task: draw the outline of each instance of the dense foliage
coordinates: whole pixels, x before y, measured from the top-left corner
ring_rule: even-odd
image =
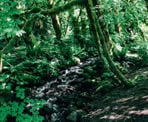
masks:
[[[69,67],[80,64],[87,59],[91,57],[100,57],[96,67],[94,72],[92,66],[86,67],[86,75],[84,72],[85,80],[93,83],[95,81],[97,85],[95,92],[99,92],[104,86],[114,87],[121,86],[126,87],[130,83],[134,84],[134,80],[126,81],[123,74],[127,72],[127,68],[133,68],[136,66],[146,66],[148,63],[148,16],[147,0],[100,0],[88,1],[80,0],[69,1],[63,0],[1,0],[0,3],[0,47],[0,97],[0,122],[6,122],[12,120],[18,122],[42,122],[45,118],[40,115],[37,109],[42,108],[45,102],[44,100],[37,99],[33,99],[30,94],[31,94],[33,89],[58,76],[60,71]],[[97,82],[97,77],[101,77],[102,82]],[[102,34],[101,36],[98,29],[100,25]],[[104,43],[106,44],[108,50],[104,50]],[[102,65],[101,69],[97,69],[98,65]],[[103,43],[102,38],[105,38],[105,42]],[[31,105],[31,110],[29,109],[28,105]],[[99,37],[100,42],[97,42]],[[90,23],[94,21],[97,23]],[[110,58],[112,62],[110,64]]]

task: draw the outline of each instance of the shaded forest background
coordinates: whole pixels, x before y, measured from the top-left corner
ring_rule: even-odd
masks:
[[[127,76],[127,74],[136,70],[139,68],[147,67],[148,63],[148,4],[147,0],[68,0],[20,0],[22,1],[14,0],[1,0],[0,3],[0,56],[0,122],[6,122],[11,120],[19,122],[33,122],[52,121],[49,118],[42,115],[39,109],[45,105],[46,101],[43,99],[32,98],[31,95],[35,89],[60,76],[60,72],[73,66],[82,66],[88,59],[92,58],[94,62],[92,65],[84,66],[84,71],[82,75],[84,79],[85,85],[78,82],[77,85],[81,84],[84,87],[89,90],[89,86],[94,94],[99,93],[104,94],[112,89],[119,89],[135,87],[137,82],[143,78],[143,74],[135,74],[135,76]],[[73,113],[71,118],[71,116],[66,120],[60,121],[73,121]],[[25,107],[29,104],[31,104],[31,108]],[[73,111],[73,107],[72,109],[69,111]]]

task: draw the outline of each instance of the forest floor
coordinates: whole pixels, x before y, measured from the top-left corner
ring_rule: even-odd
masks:
[[[108,88],[99,92],[95,92],[97,87],[96,82],[92,83],[93,82],[87,82],[76,75],[74,71],[77,71],[77,73],[81,73],[86,66],[86,65],[90,65],[90,61],[86,61],[83,65],[71,67],[70,69],[62,71],[62,75],[55,80],[49,82],[36,90],[36,97],[47,100],[47,105],[42,109],[41,113],[45,118],[45,122],[148,122],[148,68],[147,66],[139,68],[135,68],[129,71],[126,75],[129,79],[134,79],[135,76],[138,76],[137,84],[132,88],[127,89],[123,88]],[[69,84],[67,83],[69,80]]]
[[[127,73],[127,77],[131,78],[131,80],[134,76],[139,75],[140,77],[140,81],[139,79],[135,87],[128,89],[115,89],[105,94],[102,94],[100,97],[100,94],[96,95],[92,101],[89,103],[94,106],[90,110],[89,114],[85,115],[81,120],[83,122],[148,122],[148,67],[144,67],[144,68],[135,69],[135,70],[128,74]]]

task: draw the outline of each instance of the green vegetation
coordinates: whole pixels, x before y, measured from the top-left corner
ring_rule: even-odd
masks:
[[[0,59],[0,122],[71,122],[82,121],[81,118],[87,114],[97,106],[90,105],[89,100],[95,100],[97,95],[102,96],[108,94],[113,90],[120,89],[120,92],[125,89],[136,87],[139,85],[141,80],[146,81],[147,79],[147,71],[145,71],[141,74],[136,73],[133,76],[131,72],[148,66],[148,4],[147,0],[68,0],[70,1],[62,0],[1,0],[0,3]],[[44,94],[49,94],[47,98],[34,96],[38,88],[47,83],[51,84]],[[67,112],[62,115],[64,115],[63,119],[60,119],[60,115],[54,113],[63,109],[61,108],[67,106]],[[57,100],[57,104],[49,105],[47,101],[54,96]],[[78,101],[74,102],[70,100],[75,99],[81,97]],[[75,88],[76,93],[68,95]],[[148,88],[142,86],[142,89],[146,90]],[[75,67],[74,71],[71,70]],[[54,95],[50,95],[54,92]],[[67,96],[65,97],[65,91]]]

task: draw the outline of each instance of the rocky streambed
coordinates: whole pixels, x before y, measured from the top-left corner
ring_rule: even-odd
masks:
[[[44,122],[148,122],[148,95],[147,97],[148,90],[148,67],[146,67],[132,71],[125,75],[129,78],[133,79],[133,76],[140,75],[139,80],[137,80],[137,84],[134,88],[128,89],[123,89],[119,88],[113,89],[106,93],[94,93],[97,86],[96,82],[91,81],[90,83],[88,79],[93,79],[94,73],[96,79],[96,74],[102,69],[96,65],[97,63],[101,64],[97,58],[90,58],[79,65],[70,67],[70,68],[60,71],[59,76],[56,78],[50,80],[44,85],[39,87],[32,90],[32,98],[43,99],[46,101],[43,107],[39,111],[40,115],[44,116]],[[97,80],[99,82],[99,76]]]
[[[46,101],[46,102],[43,108],[41,109],[40,110],[40,114],[44,116],[45,118],[44,122],[74,122],[79,121],[82,115],[86,114],[87,109],[88,109],[86,104],[91,100],[91,95],[89,98],[88,95],[88,91],[86,91],[89,87],[91,88],[92,87],[92,83],[87,82],[86,79],[89,77],[87,73],[94,72],[93,69],[97,66],[93,67],[99,59],[95,58],[89,58],[89,59],[76,66],[73,66],[67,69],[60,71],[59,76],[49,81],[45,84],[44,85],[32,90],[32,98],[43,99]]]

